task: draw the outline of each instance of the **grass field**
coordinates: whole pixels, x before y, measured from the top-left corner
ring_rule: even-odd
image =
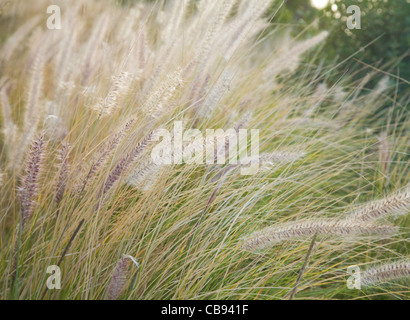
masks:
[[[47,27],[49,1],[38,0],[29,2],[17,0],[6,4],[0,18],[0,103],[1,107],[0,168],[0,298],[8,299],[407,299],[409,295],[410,172],[409,167],[409,95],[395,95],[400,77],[386,76],[371,90],[367,84],[380,73],[370,68],[367,76],[359,81],[340,75],[336,83],[329,83],[330,74],[334,80],[335,66],[306,63],[305,54],[320,55],[322,42],[328,34],[324,31],[309,39],[292,39],[283,27],[272,28],[265,13],[272,3],[268,0],[178,1],[138,3],[131,7],[118,5],[111,1],[60,1],[61,29],[54,30]],[[155,162],[151,156],[159,129],[172,131],[177,120],[181,122],[184,130],[195,129],[204,132],[208,129],[259,130],[260,170],[251,175],[241,175],[241,164],[189,163],[168,165]],[[47,290],[48,267],[54,265],[61,269],[61,290]],[[349,266],[360,266],[362,289],[348,289]],[[203,139],[184,141],[184,151],[204,144]]]

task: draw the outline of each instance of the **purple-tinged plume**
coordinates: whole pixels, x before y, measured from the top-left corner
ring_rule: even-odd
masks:
[[[44,135],[41,135],[38,139],[34,140],[25,166],[25,174],[22,179],[22,185],[19,189],[19,195],[21,204],[22,224],[23,230],[25,225],[33,213],[35,205],[35,198],[37,194],[38,188],[38,183],[39,177],[41,173],[42,167],[42,162],[44,155],[46,143],[44,139]]]

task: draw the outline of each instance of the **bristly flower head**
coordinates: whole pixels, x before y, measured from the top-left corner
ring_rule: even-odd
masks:
[[[60,203],[63,197],[66,187],[68,176],[70,169],[69,159],[69,155],[71,148],[71,147],[68,143],[64,142],[63,142],[60,150],[59,151],[58,157],[59,163],[59,168],[60,172],[59,173],[58,182],[56,187],[56,191],[55,200],[56,204]]]
[[[410,187],[408,186],[402,191],[397,193],[376,201],[370,202],[364,205],[357,209],[351,214],[347,218],[347,220],[356,221],[361,221],[365,222],[372,221],[379,219],[383,217],[392,216],[398,217],[398,216],[407,214],[410,209]]]

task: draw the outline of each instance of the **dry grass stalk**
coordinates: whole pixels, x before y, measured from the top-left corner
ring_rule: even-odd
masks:
[[[63,198],[67,183],[68,177],[70,170],[69,155],[71,148],[70,144],[66,142],[63,142],[60,150],[59,151],[58,157],[59,163],[58,168],[59,166],[59,170],[58,183],[57,181],[55,200],[56,204],[59,204],[62,199]]]

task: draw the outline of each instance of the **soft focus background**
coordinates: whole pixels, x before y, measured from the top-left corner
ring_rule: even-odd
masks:
[[[376,1],[275,0],[211,0],[171,1],[159,0],[0,0],[0,275],[0,299],[303,299],[408,299],[410,295],[410,215],[409,10],[408,0]],[[174,121],[183,121],[184,128],[205,131],[211,128],[259,129],[261,169],[256,175],[241,177],[237,164],[163,165],[151,159],[156,129],[174,130]],[[349,290],[346,285],[347,267],[355,265],[367,270],[382,265],[381,278],[370,275],[371,285],[360,290]],[[63,271],[62,290],[46,291],[47,266],[59,265]],[[53,2],[61,6],[63,27],[58,31],[46,26],[47,8]],[[348,5],[358,4],[362,11],[361,30],[346,29]],[[201,139],[185,143],[184,151],[207,143]]]

